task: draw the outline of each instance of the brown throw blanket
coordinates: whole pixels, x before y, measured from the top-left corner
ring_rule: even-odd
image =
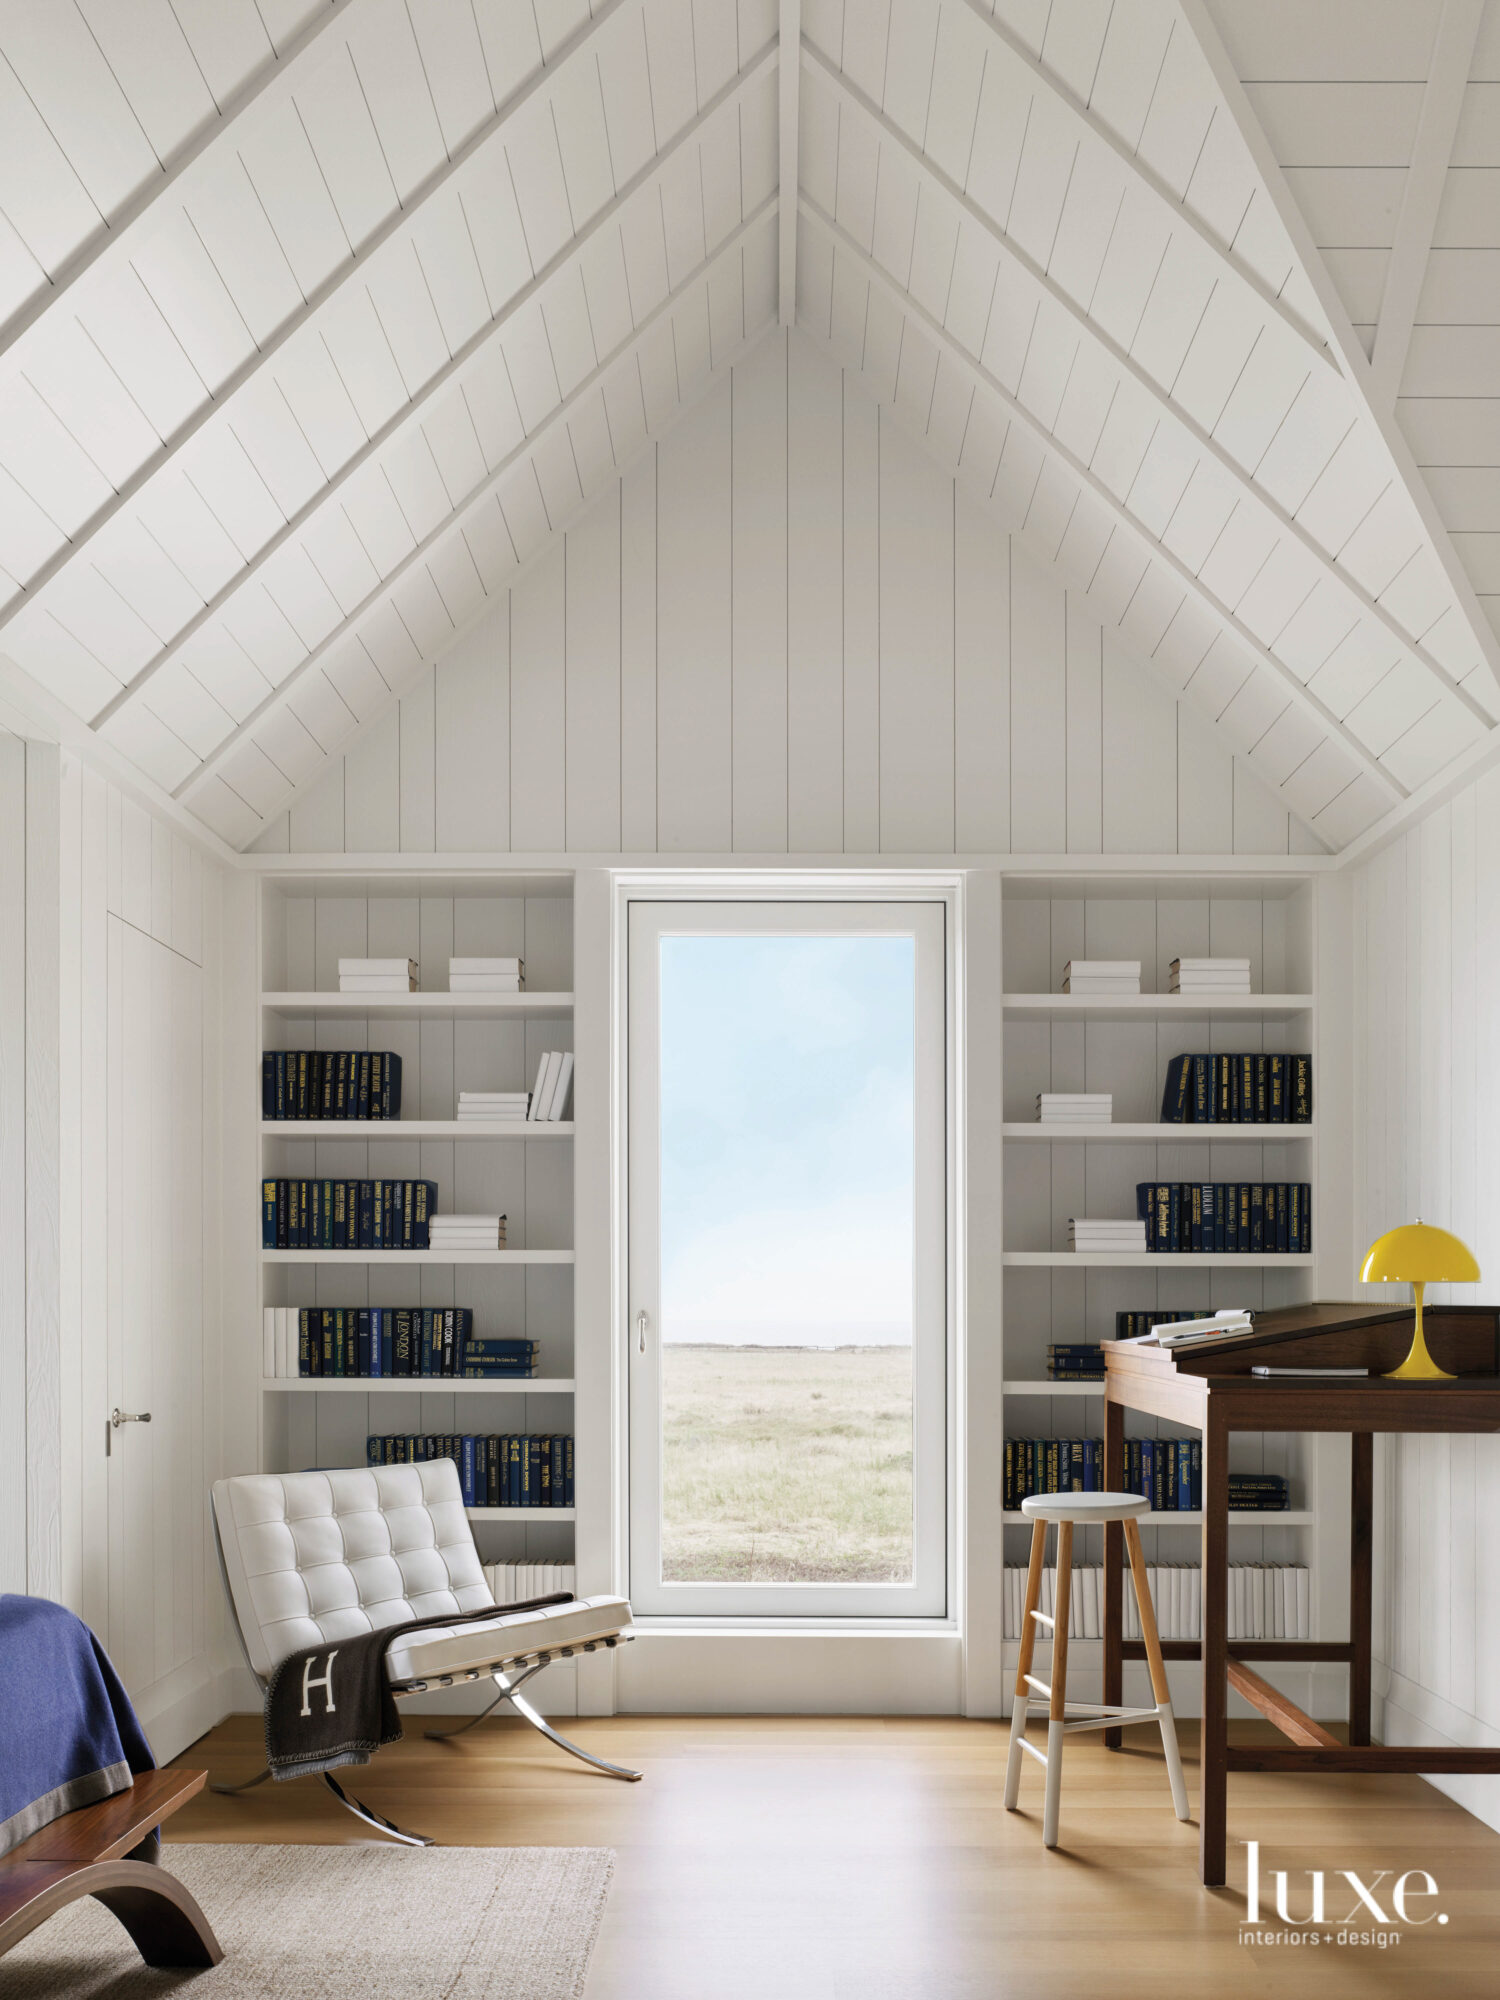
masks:
[[[466,1624],[570,1602],[574,1594],[565,1591],[514,1604],[487,1607],[470,1613],[434,1615],[294,1652],[276,1668],[266,1692],[264,1713],[267,1759],[274,1779],[283,1780],[368,1762],[374,1751],[399,1739],[402,1731],[386,1665],[387,1649],[397,1636],[415,1631]]]

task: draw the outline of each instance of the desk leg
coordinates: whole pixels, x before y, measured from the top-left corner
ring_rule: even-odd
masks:
[[[1118,1705],[1122,1702],[1123,1536],[1120,1523],[1108,1523],[1104,1529],[1103,1680],[1101,1700],[1107,1705]],[[1103,1485],[1106,1491],[1119,1492],[1124,1488],[1124,1406],[1106,1399],[1104,1441],[1105,1460]],[[1113,1727],[1102,1732],[1105,1748],[1118,1751],[1122,1743],[1122,1729]]]
[[[1200,1873],[1205,1886],[1223,1886],[1226,1880],[1227,1747],[1227,1559],[1228,1431],[1210,1404],[1203,1436],[1203,1510],[1201,1592],[1202,1610],[1201,1656],[1202,1674],[1200,1774]]]
[[[1349,1742],[1357,1746],[1370,1744],[1372,1599],[1373,1434],[1359,1431],[1351,1435],[1352,1466],[1349,1629],[1353,1655],[1350,1667],[1349,1696]]]

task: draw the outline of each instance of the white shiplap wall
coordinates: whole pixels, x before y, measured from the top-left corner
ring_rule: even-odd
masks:
[[[1489,770],[1415,828],[1358,868],[1354,884],[1356,1125],[1354,1149],[1356,1245],[1417,1216],[1453,1230],[1474,1248],[1484,1278],[1476,1287],[1433,1288],[1432,1297],[1474,1302],[1500,1300],[1500,1050],[1495,997],[1500,988],[1500,771]],[[1500,1746],[1500,1436],[1379,1439],[1376,1649],[1384,1673],[1386,1739]],[[1489,1823],[1500,1827],[1500,1778],[1433,1779]]]
[[[776,333],[736,366],[670,434],[644,454],[505,596],[489,619],[416,681],[256,843],[268,851],[877,852],[1319,852],[1317,843],[1196,713],[978,509],[907,433],[800,333]]]

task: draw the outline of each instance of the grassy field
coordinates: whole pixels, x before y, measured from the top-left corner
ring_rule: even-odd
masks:
[[[664,1447],[663,1574],[665,1581],[909,1581],[911,1573],[912,1501],[911,1349],[906,1347],[820,1349],[666,1344],[662,1350]]]

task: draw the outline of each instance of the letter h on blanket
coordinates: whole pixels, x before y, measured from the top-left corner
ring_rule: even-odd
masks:
[[[317,1775],[352,1813],[397,1840],[428,1845],[345,1793],[331,1773],[342,1765],[362,1763],[401,1734],[397,1700],[453,1686],[492,1679],[498,1691],[486,1709],[452,1729],[427,1731],[434,1739],[458,1735],[504,1701],[556,1745],[608,1775],[635,1781],[641,1774],[598,1758],[559,1734],[519,1691],[549,1662],[614,1646],[632,1636],[630,1603],[622,1597],[554,1597],[500,1609],[486,1584],[452,1460],[442,1459],[414,1465],[242,1476],[215,1483],[213,1517],[221,1571],[247,1663],[266,1697],[267,1768],[239,1785],[214,1785],[214,1791],[240,1792],[271,1778]]]

